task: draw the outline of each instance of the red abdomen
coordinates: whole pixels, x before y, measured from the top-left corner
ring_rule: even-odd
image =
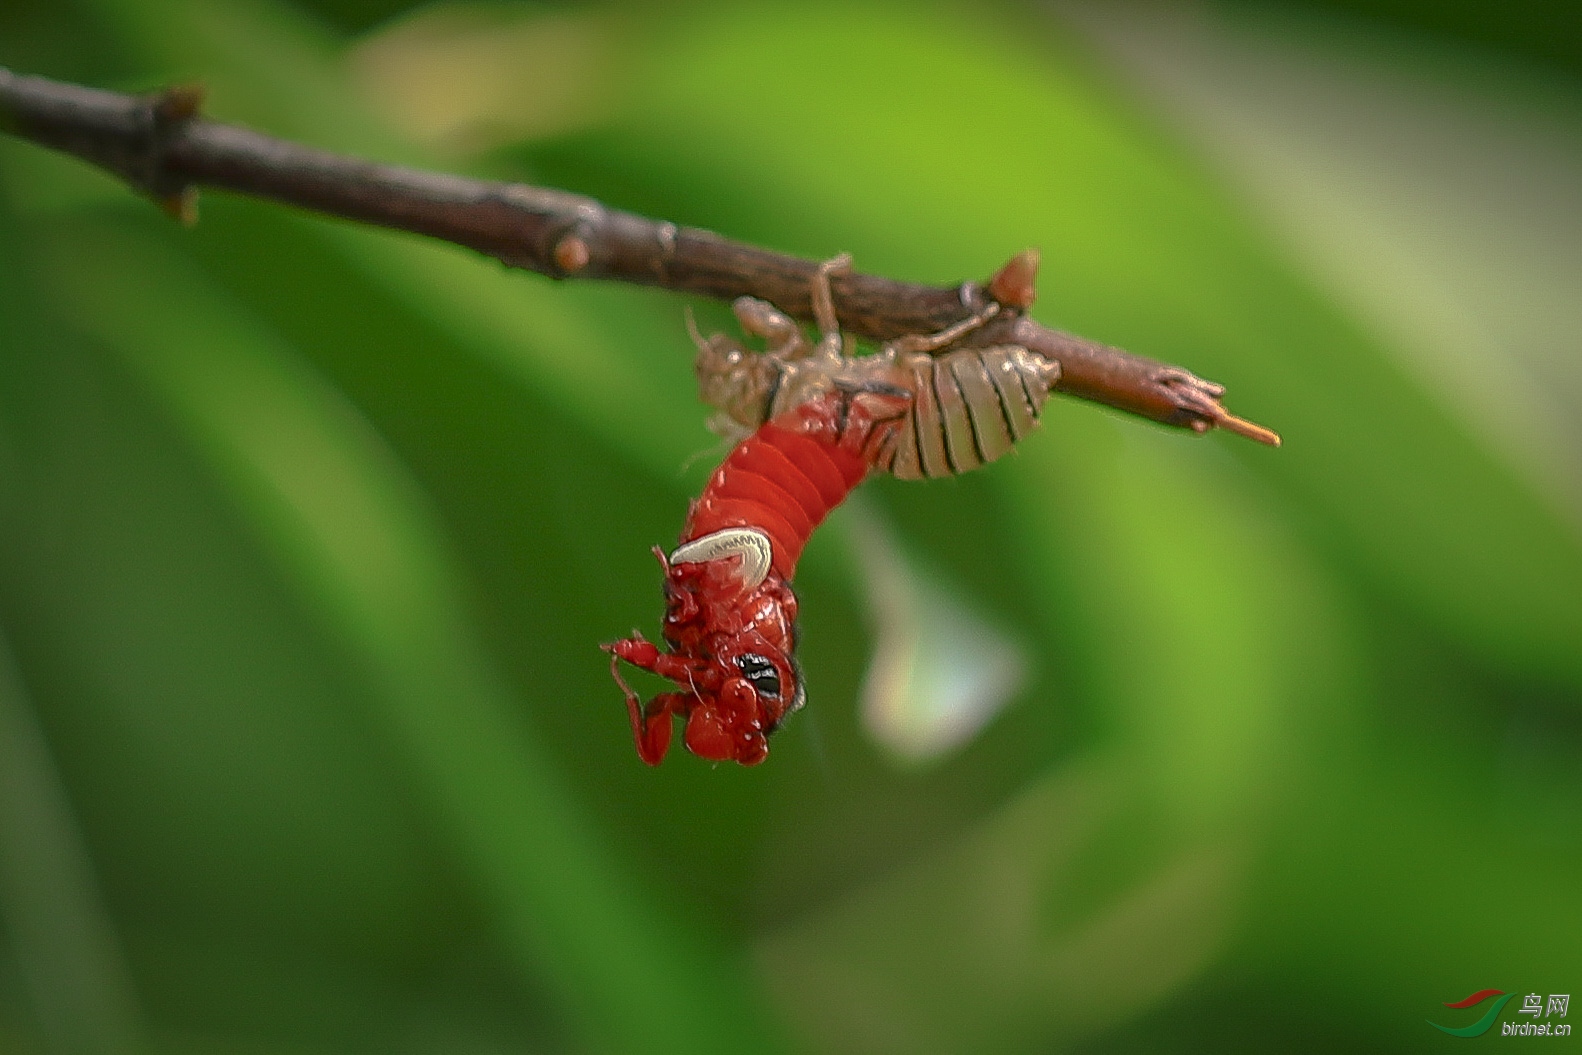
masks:
[[[864,479],[870,464],[866,456],[840,442],[841,431],[833,419],[832,407],[816,400],[761,426],[755,433],[740,443],[719,467],[691,509],[680,540],[684,543],[729,527],[751,527],[763,531],[772,540],[772,569],[789,582],[801,553],[814,528]]]

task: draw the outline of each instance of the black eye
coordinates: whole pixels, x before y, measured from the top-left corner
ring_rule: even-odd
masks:
[[[742,673],[761,696],[778,699],[782,691],[778,672],[771,662],[759,655],[748,653],[737,657],[736,662]]]

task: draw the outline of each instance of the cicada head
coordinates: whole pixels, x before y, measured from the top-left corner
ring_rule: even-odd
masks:
[[[792,657],[751,634],[756,639],[731,642],[711,659],[707,688],[699,687],[686,702],[685,745],[695,755],[713,761],[733,761],[754,766],[768,755],[767,739],[788,715],[806,702],[801,675]]]
[[[752,631],[718,643],[718,648],[705,658],[662,652],[639,635],[603,646],[612,656],[612,675],[625,694],[638,752],[645,762],[655,766],[664,758],[672,737],[672,716],[685,718],[684,743],[692,753],[710,761],[733,761],[753,766],[768,757],[768,738],[790,713],[803,707],[805,695],[801,673],[792,655]],[[644,705],[621,677],[617,665],[621,659],[676,681],[679,691],[661,693]]]
[[[767,737],[806,700],[801,673],[794,659],[796,599],[791,589],[769,566],[767,542],[757,531],[731,529],[680,547],[669,559],[657,554],[666,573],[666,652],[638,635],[604,646],[616,660],[624,660],[675,682],[679,690],[661,694],[642,707],[612,662],[612,673],[627,697],[639,754],[650,764],[658,764],[669,746],[672,715],[685,718],[684,742],[690,751],[705,759],[755,765],[768,755]]]

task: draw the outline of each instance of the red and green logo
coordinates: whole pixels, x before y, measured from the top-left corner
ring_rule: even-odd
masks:
[[[1482,1035],[1491,1029],[1505,1005],[1516,994],[1506,993],[1497,989],[1485,989],[1474,993],[1459,1001],[1445,1003],[1446,1008],[1463,1009],[1476,1006],[1493,997],[1498,997],[1482,1016],[1474,1022],[1466,1026],[1454,1028],[1441,1025],[1430,1020],[1429,1024],[1449,1035],[1468,1038]]]

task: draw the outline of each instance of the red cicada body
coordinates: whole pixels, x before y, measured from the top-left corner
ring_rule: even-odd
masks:
[[[638,634],[603,647],[612,654],[612,673],[625,694],[638,753],[651,766],[663,759],[672,736],[672,717],[684,718],[687,749],[706,759],[755,765],[768,755],[767,737],[806,700],[801,674],[795,660],[797,601],[789,583],[811,531],[873,470],[909,479],[960,473],[1002,456],[1036,424],[1059,365],[1019,346],[952,348],[955,341],[1000,309],[1003,297],[988,311],[946,332],[892,341],[871,357],[845,357],[829,291],[829,274],[847,263],[842,257],[819,269],[812,298],[823,337],[809,346],[796,323],[764,302],[743,298],[734,306],[745,330],[770,342],[765,353],[751,353],[725,336],[698,338],[698,372],[703,399],[718,408],[710,426],[738,442],[692,505],[677,548],[667,557],[655,548],[665,575],[664,651]],[[621,659],[676,682],[680,691],[661,693],[645,706],[618,675]],[[995,277],[998,282],[1015,268],[1030,301],[1032,259],[1025,253]]]

